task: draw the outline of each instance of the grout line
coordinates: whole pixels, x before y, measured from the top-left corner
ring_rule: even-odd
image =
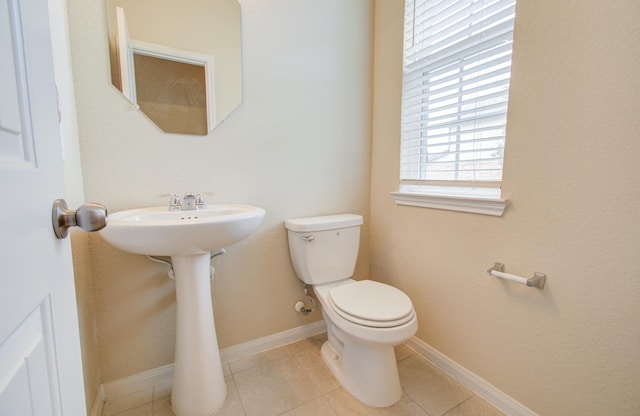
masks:
[[[231,377],[232,381],[234,384],[240,405],[243,415],[246,416],[247,414],[246,408],[239,389],[235,379],[235,375],[231,372],[230,377]],[[231,370],[231,368],[230,367],[230,372]]]

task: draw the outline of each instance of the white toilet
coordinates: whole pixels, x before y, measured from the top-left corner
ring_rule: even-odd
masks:
[[[351,278],[355,267],[359,245],[360,227],[363,222],[362,216],[351,214],[325,216],[294,219],[285,222],[288,233],[290,255],[296,273],[303,282],[312,286],[322,306],[322,313],[328,329],[328,340],[322,347],[323,359],[342,386],[360,401],[372,407],[387,407],[397,402],[402,394],[393,347],[406,341],[416,333],[417,319],[410,298],[400,290],[385,284],[369,280],[357,281]]]

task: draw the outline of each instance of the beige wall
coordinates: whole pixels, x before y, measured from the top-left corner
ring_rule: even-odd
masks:
[[[70,236],[72,247],[72,252],[79,326],[82,355],[85,396],[87,410],[91,409],[101,384],[100,363],[98,354],[97,333],[94,299],[94,287],[91,272],[91,258],[89,250],[89,237],[86,232],[76,229],[71,231]]]
[[[243,0],[244,103],[233,115],[206,138],[163,134],[128,103],[110,83],[105,8],[103,1],[68,0],[71,39],[85,194],[87,200],[105,203],[111,211],[169,203],[156,195],[168,192],[202,191],[214,192],[208,203],[241,202],[266,208],[267,216],[257,233],[214,261],[217,271],[212,290],[219,342],[223,348],[320,320],[319,311],[306,318],[295,313],[292,306],[302,295],[302,288],[291,267],[283,221],[289,218],[343,212],[361,213],[367,217],[357,275],[368,275],[368,225],[372,82],[373,1],[367,0],[332,0],[320,2],[305,0]],[[175,307],[174,285],[167,277],[163,267],[140,256],[123,253],[109,246],[96,234],[89,239],[93,292],[102,383],[173,362]]]
[[[640,264],[637,257],[640,250],[640,116],[640,51],[640,6],[633,0],[610,2],[583,2],[550,0],[518,2],[517,10],[503,192],[512,201],[503,218],[395,205],[389,193],[397,188],[403,2],[399,0],[376,1],[370,255],[372,277],[399,286],[411,296],[419,314],[419,338],[541,415],[636,415],[640,408],[640,324]],[[490,278],[484,271],[496,261],[505,262],[508,272],[529,275],[538,270],[548,275],[547,286],[541,291]]]

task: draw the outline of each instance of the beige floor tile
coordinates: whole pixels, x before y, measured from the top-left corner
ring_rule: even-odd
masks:
[[[123,412],[117,413],[117,416],[153,416],[152,403],[147,403],[147,404],[130,409]]]
[[[394,350],[396,358],[396,361],[400,361],[410,356],[415,354],[415,351],[403,344],[402,344],[395,347]]]
[[[235,416],[243,416],[245,415],[237,390],[235,383],[232,376],[226,376],[225,380],[227,387],[227,395],[225,400],[224,407],[215,415]],[[166,396],[153,402],[153,416],[174,416],[170,403],[170,395]]]
[[[403,391],[431,416],[439,416],[452,409],[473,395],[468,389],[447,375],[435,366],[416,354],[403,360],[398,363],[398,367]]]
[[[382,416],[382,410],[377,408],[372,408],[365,405],[356,399],[342,387],[324,396],[326,400],[338,416]]]
[[[153,402],[153,416],[175,416],[171,408],[170,400],[170,396],[166,396],[160,399]]]
[[[112,416],[121,413],[126,410],[135,408],[143,405],[144,404],[151,403],[153,399],[153,388],[143,390],[122,396],[105,402],[103,407],[102,416]]]
[[[295,358],[290,356],[282,359],[265,363],[237,373],[233,375],[244,410],[248,416],[273,416],[300,406],[320,396],[321,394],[309,377],[300,366]]]
[[[504,413],[500,411],[484,400],[479,397],[474,395],[449,412],[447,412],[445,416],[504,416]]]
[[[237,407],[226,408],[226,407],[222,409],[217,413],[216,412],[215,416],[246,416],[246,414],[243,409],[242,406],[235,406]]]
[[[327,332],[319,334],[288,345],[288,348],[292,354],[295,354],[304,351],[308,349],[315,349],[319,350],[324,342],[327,340]]]
[[[283,346],[278,348],[261,353],[228,362],[229,367],[232,374],[246,370],[250,368],[258,366],[292,356],[287,346]]]
[[[300,365],[309,376],[320,391],[321,393],[325,394],[340,387],[339,383],[335,378],[325,363],[321,355],[321,351],[319,349],[309,348],[301,351],[294,355]]]
[[[404,393],[400,401],[392,406],[382,409],[382,415],[387,416],[429,416],[417,403],[405,394]]]
[[[282,414],[281,416],[337,416],[337,415],[330,406],[325,399],[321,397],[292,410]]]
[[[403,395],[399,402],[390,407],[382,408],[373,408],[367,406],[356,399],[344,389],[341,388],[325,396],[329,403],[336,412],[338,416],[359,416],[363,415],[370,416],[429,416],[417,403],[407,396]]]
[[[224,405],[223,409],[228,409],[238,407],[242,408],[242,404],[240,399],[235,381],[232,376],[225,377],[225,381],[227,389],[227,394]]]

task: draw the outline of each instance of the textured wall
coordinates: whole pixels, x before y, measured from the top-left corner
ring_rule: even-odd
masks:
[[[640,156],[640,78],[639,26],[640,6],[633,0],[603,3],[548,0],[518,3],[503,186],[503,193],[512,201],[503,218],[395,205],[389,193],[397,188],[403,1],[376,1],[374,105],[370,249],[372,277],[400,286],[412,297],[419,315],[419,338],[541,415],[629,415],[639,413],[640,327],[636,321],[640,313],[640,263],[636,260],[640,249],[640,174],[636,163]],[[541,291],[488,277],[484,271],[496,261],[506,263],[507,271],[527,276],[538,270],[548,274],[547,286]]]
[[[69,0],[68,4],[82,162],[86,199],[105,203],[112,211],[168,203],[156,195],[167,192],[204,191],[214,192],[209,203],[237,202],[257,205],[267,210],[266,218],[257,233],[215,260],[217,272],[213,287],[214,310],[221,349],[318,320],[319,311],[305,319],[292,310],[303,290],[291,267],[283,221],[289,218],[343,212],[361,213],[366,216],[357,276],[368,275],[368,220],[370,163],[373,2],[364,0],[314,2],[309,0],[242,1],[244,56],[244,103],[230,118],[206,138],[163,134],[129,104],[110,83],[105,8],[103,1]],[[170,363],[173,359],[175,308],[174,287],[160,264],[112,248],[97,235],[90,235],[91,271],[102,382],[106,382]]]

